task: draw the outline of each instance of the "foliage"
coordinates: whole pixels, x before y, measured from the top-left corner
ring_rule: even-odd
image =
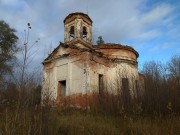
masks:
[[[99,45],[100,44],[104,44],[104,40],[103,40],[102,36],[99,36],[97,41],[95,42]]]
[[[16,45],[18,38],[15,34],[16,30],[10,27],[6,22],[2,21],[0,21],[0,83],[3,79],[3,75],[7,73],[11,72],[11,64],[10,64],[14,58],[15,55],[14,55],[17,50]]]

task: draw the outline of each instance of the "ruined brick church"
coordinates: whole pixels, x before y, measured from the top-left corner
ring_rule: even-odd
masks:
[[[120,44],[108,43],[104,43],[96,45],[92,45],[92,20],[87,14],[76,12],[68,15],[64,20],[64,43],[60,43],[53,51],[43,62],[44,68],[43,85],[42,98],[48,93],[53,101],[59,102],[63,98],[78,95],[90,95],[93,93],[101,94],[102,93],[108,93],[116,95],[121,95],[128,96],[131,98],[136,98],[139,91],[138,87],[140,86],[141,76],[138,72],[138,64],[137,59],[139,55],[138,52],[129,46],[125,46]]]

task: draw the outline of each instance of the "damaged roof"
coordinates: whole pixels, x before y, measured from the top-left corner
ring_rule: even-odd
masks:
[[[60,44],[53,50],[51,54],[49,54],[49,56],[45,59],[43,63],[47,60],[48,60],[52,58],[53,58],[53,54],[57,52],[61,46],[65,47],[66,48],[77,49],[83,51],[87,51],[97,53],[102,55],[102,53],[100,52],[98,52],[91,48],[92,49],[88,48],[81,48],[77,46],[66,44],[68,43],[64,43],[60,42]]]
[[[98,49],[122,49],[129,50],[135,53],[138,58],[139,56],[139,54],[135,49],[130,46],[124,45],[113,43],[104,43],[106,44],[93,45],[93,48]]]
[[[103,44],[97,45],[92,45],[92,48],[87,48],[89,49],[85,48],[80,48],[76,46],[70,45],[66,43],[67,44],[60,42],[60,44],[53,50],[51,54],[49,54],[49,56],[45,59],[43,63],[47,60],[51,59],[52,58],[54,53],[56,53],[61,46],[66,47],[64,48],[79,49],[83,51],[88,51],[98,53],[102,53],[100,52],[95,50],[102,49],[124,49],[129,50],[135,53],[137,57],[139,56],[138,52],[131,47],[126,45],[126,46],[120,44],[110,43]],[[100,54],[102,55],[104,54]]]
[[[75,15],[79,15],[83,16],[88,19],[91,23],[93,22],[89,16],[88,15],[81,12],[77,12],[73,13],[70,13],[64,20],[64,24],[65,22],[68,18],[70,18]]]

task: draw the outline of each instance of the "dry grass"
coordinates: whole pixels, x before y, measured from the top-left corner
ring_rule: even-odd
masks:
[[[66,114],[59,114],[55,113],[56,115],[58,125],[58,133],[61,134],[74,135],[72,134],[85,135],[163,135],[171,135],[180,134],[180,117],[178,116],[173,115],[162,118],[158,117],[137,116],[116,116],[104,115],[100,114],[94,115],[90,113],[80,113],[74,112],[76,113]]]
[[[18,92],[13,85],[5,90],[0,91],[0,135],[180,135],[180,80],[179,67],[180,64],[179,57],[172,59],[170,65],[167,69],[161,64],[153,62],[148,63],[144,66],[145,86],[145,91],[144,96],[139,99],[138,102],[133,101],[127,108],[123,108],[124,105],[118,100],[120,99],[109,95],[104,95],[103,100],[98,98],[95,105],[91,105],[89,110],[83,110],[65,107],[57,108],[52,108],[47,105],[43,106],[40,106],[40,87],[30,88],[29,93],[24,93],[20,101],[18,98]],[[173,69],[178,69],[177,71]]]
[[[14,109],[7,108],[0,113],[0,134],[5,135],[64,135],[163,135],[180,135],[180,116],[172,114],[165,117],[159,117],[153,116],[153,117],[134,115],[129,116],[125,115],[105,115],[101,113],[96,114],[92,112],[85,112],[80,110],[62,109],[58,108],[40,107],[34,108],[26,108],[18,110]]]
[[[44,126],[43,121],[47,118],[43,115],[47,115],[39,108],[33,109],[35,108],[26,108],[22,109],[12,108],[3,108],[5,109],[0,112],[0,134],[5,135],[26,135],[31,134],[36,135],[43,134]]]

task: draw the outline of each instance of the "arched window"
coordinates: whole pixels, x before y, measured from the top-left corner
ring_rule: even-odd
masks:
[[[83,40],[86,41],[87,41],[87,29],[84,25],[83,27]]]
[[[70,41],[74,39],[75,37],[74,30],[74,26],[71,26],[70,29],[69,34],[70,32]]]

